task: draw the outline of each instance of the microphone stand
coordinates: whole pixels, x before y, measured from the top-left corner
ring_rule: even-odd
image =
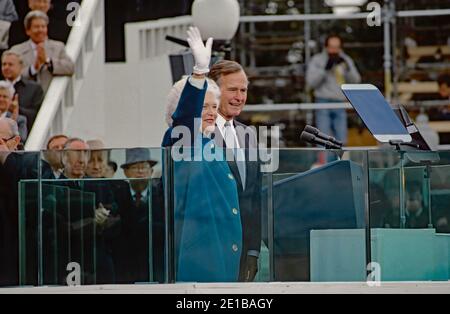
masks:
[[[301,135],[301,139],[313,145],[318,145],[325,148],[328,151],[330,151],[336,154],[338,161],[341,161],[343,156],[344,152],[342,149],[342,144],[323,139],[323,138],[316,136],[316,134],[310,133],[305,129],[305,131],[303,131]]]
[[[399,170],[400,188],[399,194],[400,198],[400,229],[406,229],[406,224],[407,220],[406,213],[406,198],[405,194],[406,188],[406,179],[405,170],[408,152],[402,149],[402,146],[405,146],[419,150],[421,146],[410,143],[406,143],[401,141],[390,141],[390,144],[396,148],[400,155],[400,168]],[[433,230],[434,226],[433,224],[432,209],[431,184],[432,162],[431,160],[423,160],[420,162],[425,164],[424,177],[428,200],[427,199],[428,215],[428,228]]]

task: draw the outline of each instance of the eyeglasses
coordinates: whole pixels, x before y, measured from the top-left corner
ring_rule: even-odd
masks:
[[[7,139],[3,138],[2,137],[2,141],[5,143],[9,142],[10,141],[16,137],[17,136],[13,136]]]
[[[151,169],[151,166],[148,164],[144,164],[142,165],[135,165],[128,167],[128,170],[135,171],[133,172],[143,171],[147,171]]]

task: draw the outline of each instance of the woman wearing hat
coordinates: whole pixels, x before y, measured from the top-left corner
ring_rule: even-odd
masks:
[[[188,32],[188,40],[195,59],[194,75],[175,84],[169,95],[167,121],[170,127],[163,140],[163,147],[172,147],[172,155],[174,163],[175,219],[175,233],[177,264],[177,282],[234,282],[238,281],[242,241],[242,234],[237,185],[221,148],[215,146],[211,136],[214,131],[220,100],[220,90],[216,83],[206,78],[210,64],[213,40],[209,38],[205,47],[198,28],[190,28]],[[186,134],[187,129],[190,133]]]

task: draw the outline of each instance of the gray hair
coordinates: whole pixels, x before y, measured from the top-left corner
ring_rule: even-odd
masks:
[[[3,61],[5,57],[10,56],[14,56],[18,58],[20,64],[23,65],[23,60],[21,55],[16,52],[9,50],[6,51],[2,54],[1,59]]]
[[[49,19],[47,14],[43,12],[38,10],[36,10],[29,12],[26,16],[24,22],[25,29],[28,30],[31,28],[32,21],[35,19],[41,19],[45,20],[47,25],[49,24]]]
[[[8,118],[0,118],[0,123],[5,123],[9,128],[12,137],[13,136],[20,136],[18,125],[16,121],[12,119]]]
[[[88,145],[85,141],[79,138],[71,138],[69,139],[68,139],[64,146],[65,151],[66,150],[70,150],[71,143],[72,144],[76,142],[80,142],[85,144]]]
[[[173,124],[173,119],[172,117],[175,112],[177,108],[183,91],[189,78],[188,75],[182,79],[174,84],[168,95],[167,99],[166,110],[166,123],[170,128]],[[207,92],[213,93],[217,100],[220,107],[221,92],[216,82],[208,78],[206,80],[208,84]]]
[[[0,90],[5,90],[9,92],[10,99],[12,100],[14,96],[15,92],[14,86],[10,83],[6,81],[0,81]]]

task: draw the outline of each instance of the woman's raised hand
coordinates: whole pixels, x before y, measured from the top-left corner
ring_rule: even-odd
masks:
[[[203,42],[199,29],[196,27],[190,27],[188,31],[187,30],[188,36],[187,40],[189,44],[193,54],[195,61],[194,74],[200,75],[204,75],[209,73],[209,68],[211,60],[213,40],[213,38],[209,38],[205,45]]]

